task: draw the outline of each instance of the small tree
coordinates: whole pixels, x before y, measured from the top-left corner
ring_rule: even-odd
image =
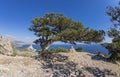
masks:
[[[110,15],[111,19],[112,24],[113,22],[113,27],[108,31],[108,35],[112,38],[113,38],[112,43],[107,44],[106,47],[110,52],[111,56],[110,55],[111,60],[119,60],[120,62],[120,2],[119,5],[117,7],[113,7],[109,6],[108,9],[107,13],[109,17]]]
[[[35,42],[35,43],[40,45],[42,49],[42,51],[47,51],[51,43],[55,42],[56,41],[62,41],[62,42],[75,44],[75,42],[82,42],[80,41],[89,42],[99,42],[103,40],[104,36],[104,32],[102,31],[98,31],[87,28],[84,27],[81,22],[76,22],[71,19],[70,19],[66,17],[62,14],[56,13],[47,13],[49,14],[45,14],[45,16],[38,18],[34,18],[32,21],[32,25],[29,29],[30,31],[34,31],[36,36],[40,38],[33,42]]]

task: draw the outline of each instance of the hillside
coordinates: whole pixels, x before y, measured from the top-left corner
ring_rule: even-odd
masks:
[[[24,57],[18,56],[14,57],[10,56],[0,55],[0,77],[120,77],[120,67],[119,65],[108,62],[101,60],[102,59],[97,60],[95,60],[99,58],[94,57],[94,55],[89,53],[83,52],[69,52],[71,53],[66,53],[52,54],[39,56],[31,58],[29,57]]]

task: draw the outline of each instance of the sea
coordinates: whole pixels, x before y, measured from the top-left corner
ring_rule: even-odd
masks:
[[[78,47],[82,47],[84,52],[88,52],[94,54],[96,54],[98,51],[102,54],[106,54],[107,55],[109,53],[107,49],[100,44],[78,44],[74,45],[70,44],[51,44],[49,49],[53,49],[60,48],[70,49],[72,45],[76,50]],[[33,44],[33,46],[32,44],[33,48],[37,49],[36,50],[36,51],[41,50],[41,47],[38,45]],[[16,48],[26,48],[31,44],[26,44],[24,45],[23,45],[19,47]]]

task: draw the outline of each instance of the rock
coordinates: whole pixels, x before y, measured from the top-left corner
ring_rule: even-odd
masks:
[[[76,77],[85,77],[84,74],[82,74],[81,70],[76,70],[75,73]]]
[[[67,68],[68,68],[72,71],[73,71],[77,68],[76,67],[77,64],[71,61],[72,62],[68,62],[65,64]]]
[[[35,52],[37,50],[33,48],[32,44],[26,48],[29,52],[30,51]]]
[[[75,48],[72,46],[71,45],[70,52],[76,52]]]
[[[71,73],[69,69],[62,69],[64,70],[60,70],[60,72],[63,76],[64,74],[64,77],[69,77]]]
[[[62,53],[61,52],[59,56],[58,54],[60,53],[55,54],[46,54],[37,56],[37,58],[32,57],[28,57],[16,56],[15,57],[3,55],[0,54],[0,77],[120,77],[120,67],[116,64],[111,63],[107,62],[105,62],[97,60],[92,60],[90,55],[87,54],[89,53],[83,52],[80,53],[79,52],[77,56],[76,53]],[[58,59],[55,59],[58,61],[53,62],[51,61],[55,58],[62,58],[64,56],[68,57],[68,59],[67,59],[64,61],[62,61]],[[71,61],[71,58],[73,58],[76,60],[72,61]],[[73,55],[70,58],[69,57],[72,55],[68,55],[71,54]],[[74,55],[75,55],[74,58],[73,56]],[[80,58],[77,57],[80,56]],[[38,61],[37,59],[38,57]],[[45,59],[46,58],[48,59]]]
[[[60,70],[65,68],[63,64],[55,64],[54,67],[55,70]]]
[[[56,71],[54,72],[52,77],[61,77],[61,76],[59,72]]]
[[[13,49],[11,43],[12,43],[11,39],[7,38],[5,38],[0,35],[0,52],[1,54],[10,55],[13,51]]]
[[[25,57],[17,56],[15,57],[3,55],[1,53],[0,58],[0,77],[46,77],[47,73],[46,75],[46,71],[45,73],[41,67],[41,63],[29,57]]]
[[[68,60],[68,57],[60,54],[56,54],[58,55],[55,55],[56,60],[60,62],[64,62],[64,61]]]

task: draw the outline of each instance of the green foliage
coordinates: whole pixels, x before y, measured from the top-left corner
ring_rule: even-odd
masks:
[[[58,48],[57,47],[56,52],[65,52],[66,53],[70,51],[67,49],[62,48]]]
[[[38,52],[38,54],[40,54],[42,53],[42,50],[40,50],[36,52]]]
[[[65,53],[69,52],[69,50],[62,48],[58,48],[56,49],[52,49],[48,50],[48,53],[55,53],[64,52]]]
[[[49,54],[62,52],[67,53],[70,51],[67,49],[62,48],[59,48],[55,49],[51,49],[46,52]],[[41,54],[42,52],[42,50],[41,50],[37,53]]]
[[[110,58],[110,55],[106,54],[102,55],[105,56],[103,57],[107,59]]]
[[[113,38],[112,43],[108,43],[104,46],[109,50],[110,55],[110,59],[114,61],[117,61],[115,60],[120,61],[120,28],[119,30],[120,26],[120,3],[119,6],[115,7],[110,7],[112,6],[108,7],[107,15],[108,14],[111,18],[111,22],[113,23],[113,27],[108,31],[108,35]]]
[[[81,47],[79,47],[75,50],[77,50],[77,52],[83,52],[83,48]]]
[[[111,56],[110,57],[111,60],[116,61],[116,60],[120,61],[120,38],[118,37],[119,38],[115,38],[111,41],[113,42],[111,43],[106,44],[106,48],[108,49]]]
[[[55,53],[57,53],[56,50],[57,49],[52,49],[48,50],[49,55],[50,54]]]
[[[75,44],[75,42],[82,42],[80,41],[89,42],[99,42],[103,40],[104,38],[104,33],[103,31],[99,31],[87,28],[84,27],[81,22],[78,22],[74,21],[70,18],[68,18],[62,14],[56,13],[47,13],[49,14],[45,14],[43,17],[35,18],[32,20],[32,26],[30,26],[29,30],[34,32],[37,37],[40,37],[35,41],[34,41],[35,43],[40,45],[42,49],[42,51],[47,51],[50,44],[56,41],[62,41],[62,42]]]
[[[17,54],[18,53],[14,52],[10,55],[13,56],[17,56]]]
[[[23,48],[21,49],[17,49],[21,52],[33,52],[33,50],[32,49]]]
[[[20,54],[16,53],[18,52],[14,52],[10,55],[13,56],[20,56],[27,57],[31,55],[29,55],[24,53]]]
[[[108,32],[109,37],[114,38],[114,37],[118,37],[119,35],[119,31],[115,28],[111,28]]]

